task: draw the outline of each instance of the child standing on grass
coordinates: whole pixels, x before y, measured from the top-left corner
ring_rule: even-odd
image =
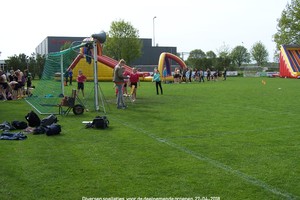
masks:
[[[69,73],[69,85],[72,85],[73,77],[73,72],[71,68],[68,73]]]
[[[159,70],[155,68],[154,70],[154,74],[152,82],[155,82],[156,84],[156,91],[158,96],[159,94],[158,86],[159,88],[160,86],[160,90],[161,94],[163,94],[163,90],[162,88],[160,74]]]
[[[135,101],[136,99],[136,95],[138,84],[139,82],[140,83],[139,81],[139,73],[138,75],[137,70],[138,69],[134,68],[132,69],[132,73],[130,73],[130,78],[129,78],[131,90],[133,91],[131,91],[132,93],[131,92],[132,97],[132,101]],[[139,83],[139,86],[141,85]]]
[[[82,70],[79,70],[79,73],[77,77],[77,81],[78,85],[77,90],[77,95],[79,95],[79,92],[81,89],[83,98],[84,100],[84,83],[86,80],[87,79],[85,75],[83,75]]]

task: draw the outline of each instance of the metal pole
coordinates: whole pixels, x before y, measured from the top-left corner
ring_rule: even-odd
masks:
[[[154,21],[156,17],[155,15],[153,18],[153,46],[155,46],[155,25]]]
[[[61,66],[61,90],[63,95],[65,95],[64,90],[64,78],[63,63],[63,54],[61,54],[61,60],[60,58],[61,62],[60,64]]]
[[[99,98],[98,93],[98,74],[97,57],[98,54],[97,49],[97,39],[94,38],[93,42],[94,56],[94,93],[95,107],[96,111],[99,111],[99,103],[98,96]]]

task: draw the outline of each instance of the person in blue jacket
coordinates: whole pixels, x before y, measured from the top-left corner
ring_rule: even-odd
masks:
[[[153,77],[152,82],[155,82],[156,84],[156,90],[158,96],[159,94],[158,86],[160,89],[161,95],[163,94],[163,90],[162,88],[160,74],[159,70],[155,68],[154,71],[154,73]]]

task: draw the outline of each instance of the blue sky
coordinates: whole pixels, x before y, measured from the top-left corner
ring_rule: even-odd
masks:
[[[277,19],[279,19],[289,0],[188,0],[184,1],[174,0],[157,0],[145,1],[129,0],[125,1],[119,0],[101,1],[97,0],[83,1],[75,0],[71,1],[63,0],[42,1],[32,0],[9,0],[11,1],[0,1],[1,15],[1,23],[0,46],[1,55],[0,60],[4,59],[15,54],[24,53],[28,55],[35,51],[35,47],[44,39],[48,36],[88,36],[101,31],[109,31],[110,25],[113,21],[123,20],[130,23],[134,27],[139,30],[139,36],[142,38],[153,38],[155,35],[155,43],[161,46],[176,46],[178,52],[189,52],[196,49],[200,49],[206,52],[211,50],[217,53],[220,48],[224,45],[231,49],[238,45],[244,45],[249,51],[256,42],[260,41],[265,45],[270,55],[269,61],[273,61],[273,54],[275,50],[275,44],[273,41],[273,36],[277,31]],[[153,20],[155,29],[153,35]]]

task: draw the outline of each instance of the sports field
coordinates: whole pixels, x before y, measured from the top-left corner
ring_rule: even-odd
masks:
[[[124,110],[116,109],[114,88],[112,82],[99,82],[105,101],[106,115],[110,121],[109,128],[105,130],[86,129],[82,121],[89,121],[102,112],[93,112],[93,83],[86,83],[86,96],[85,100],[90,111],[78,116],[71,113],[67,116],[57,116],[63,132],[58,136],[35,135],[29,134],[25,141],[0,140],[0,199],[86,199],[117,200],[162,200],[187,200],[220,199],[224,200],[259,199],[269,200],[282,199],[300,199],[300,127],[299,118],[300,82],[296,79],[266,78],[229,78],[225,81],[182,84],[163,84],[164,95],[156,95],[154,82],[142,82],[138,89],[137,102],[131,103],[127,98],[128,108]],[[24,116],[32,109],[24,100],[0,102],[0,121],[25,120]]]

